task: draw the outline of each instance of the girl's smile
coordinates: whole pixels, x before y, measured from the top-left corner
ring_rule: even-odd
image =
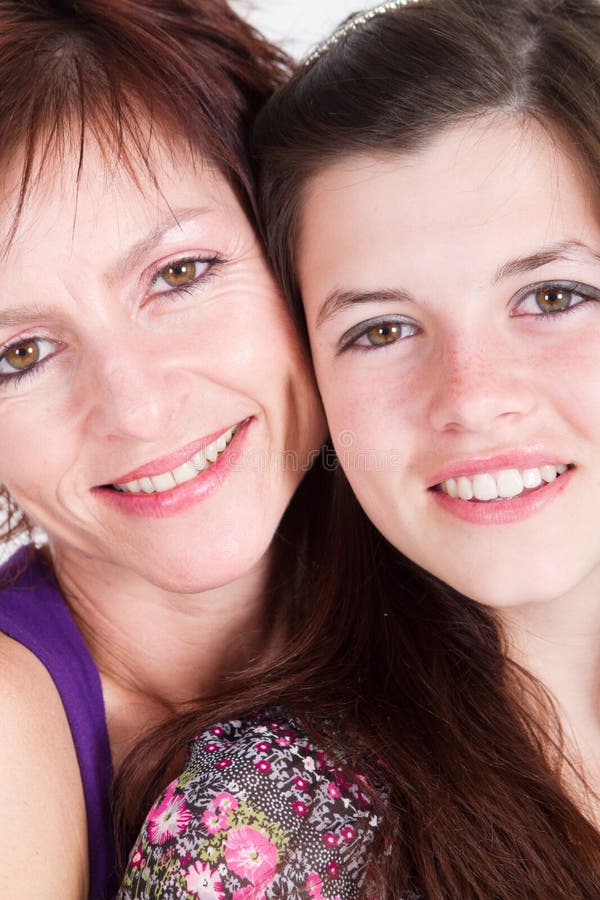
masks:
[[[361,505],[390,542],[428,570],[469,596],[492,605],[511,605],[563,595],[592,576],[600,584],[600,541],[595,523],[600,497],[600,281],[600,229],[579,169],[538,124],[504,117],[489,118],[445,132],[420,152],[350,157],[326,168],[309,182],[302,214],[299,271],[315,365],[334,442],[340,441],[340,458]],[[360,460],[393,458],[393,464],[363,465]],[[350,431],[354,437],[349,448],[339,438]]]

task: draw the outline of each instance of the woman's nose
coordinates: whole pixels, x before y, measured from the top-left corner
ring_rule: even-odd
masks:
[[[494,335],[471,340],[459,339],[447,341],[438,351],[438,357],[432,364],[437,375],[431,380],[430,422],[439,431],[463,431],[484,433],[494,428],[512,423],[532,412],[537,403],[530,363],[520,354],[500,345]]]
[[[105,437],[118,437],[143,441],[154,441],[165,436],[186,400],[187,381],[180,369],[169,363],[168,353],[162,353],[147,340],[113,341],[109,351],[103,350],[97,361],[95,376],[88,383],[94,394],[90,399],[88,426]]]

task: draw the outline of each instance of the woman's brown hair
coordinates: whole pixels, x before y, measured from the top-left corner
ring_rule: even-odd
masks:
[[[288,72],[288,59],[237,16],[225,0],[0,0],[0,162],[5,172],[14,164],[19,170],[16,220],[30,190],[45,171],[59,170],[63,157],[77,153],[80,169],[85,163],[86,138],[93,135],[106,155],[107,166],[124,165],[135,180],[136,167],[149,165],[149,140],[154,131],[164,140],[188,144],[193,158],[201,157],[217,165],[235,188],[251,220],[255,221],[255,177],[248,146],[250,128],[259,109]],[[0,483],[0,543],[31,534],[31,526]]]
[[[376,897],[400,899],[415,889],[431,900],[593,900],[600,897],[600,835],[581,810],[565,780],[586,790],[566,752],[551,699],[536,681],[509,659],[495,614],[420,571],[377,535],[360,511],[343,477],[338,474],[329,530],[330,572],[323,557],[319,589],[333,609],[352,595],[345,624],[356,637],[359,657],[339,639],[324,671],[323,690],[341,699],[337,730],[327,739],[355,749],[354,763],[382,778],[388,790],[376,803],[382,822],[371,860]],[[416,151],[445,129],[491,113],[537,120],[559,147],[576,158],[597,197],[600,182],[600,5],[594,0],[425,0],[377,15],[340,35],[282,88],[260,114],[255,131],[255,149],[261,165],[260,199],[269,256],[302,328],[304,324],[295,255],[302,238],[302,204],[312,177],[343,158],[362,153],[389,155]],[[346,702],[331,677],[337,666],[348,682]]]
[[[123,165],[134,180],[139,169],[151,175],[151,135],[177,150],[188,147],[192,160],[207,161],[220,169],[236,191],[252,223],[256,226],[255,172],[249,147],[251,127],[259,109],[289,73],[288,58],[244,22],[224,0],[0,0],[0,161],[3,171],[17,171],[16,226],[21,208],[40,179],[60,171],[62,161],[76,157],[84,168],[87,137],[97,140],[105,155],[107,171]],[[304,588],[310,571],[309,540],[318,540],[322,529],[318,511],[327,501],[330,479],[318,464],[305,478],[275,535],[272,574],[267,590],[266,629],[301,631],[317,599]],[[124,848],[130,847],[176,749],[190,738],[182,719],[160,729],[125,763],[115,789],[115,816],[120,825]],[[0,547],[19,537],[32,539],[32,525],[0,484]],[[262,702],[261,681],[242,674],[229,692],[247,707]],[[187,722],[192,734],[199,712]],[[28,423],[34,436],[36,423]]]

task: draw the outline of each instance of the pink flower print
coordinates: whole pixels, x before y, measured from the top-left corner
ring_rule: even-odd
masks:
[[[326,865],[326,870],[329,876],[333,879],[338,879],[340,872],[340,867],[337,862],[332,860]]]
[[[233,900],[266,900],[265,895],[262,891],[254,886],[250,885],[235,891],[233,895]]]
[[[227,792],[222,792],[216,796],[212,802],[212,804],[216,809],[225,814],[236,809],[238,805],[238,800],[231,794]]]
[[[368,808],[372,805],[370,801],[361,791],[357,791],[357,797],[359,805],[364,808]]]
[[[222,770],[227,768],[232,765],[231,764],[231,760],[227,758],[225,758],[216,763],[216,768]]]
[[[258,771],[262,774],[265,774],[271,771],[271,765],[268,761],[264,760],[257,760],[254,764]]]
[[[341,830],[341,836],[345,843],[349,844],[356,838],[356,833],[355,829],[350,826],[344,826]]]
[[[142,850],[142,846],[141,841],[136,847],[132,853],[130,859],[130,865],[136,868],[141,867],[144,863],[144,859]]]
[[[277,739],[276,743],[281,747],[285,747],[289,746],[290,742],[290,738],[284,735],[278,738]]]
[[[278,851],[276,846],[259,830],[250,826],[242,826],[231,831],[228,836],[225,851],[225,859],[231,870],[240,877],[248,879],[253,885],[259,885],[264,889],[275,874],[278,861]]]
[[[319,876],[315,871],[308,876],[306,883],[306,887],[312,900],[324,900],[322,892],[322,883]]]
[[[270,745],[267,741],[262,741],[255,745],[255,749],[259,752],[268,752],[270,749]]]
[[[215,736],[220,737],[224,735],[224,731],[222,727],[218,726],[215,726],[210,729],[210,733]]]
[[[207,809],[201,817],[201,821],[205,828],[209,833],[214,835],[222,831],[227,830],[229,826],[226,814],[212,809]]]
[[[308,783],[303,777],[297,776],[294,781],[295,786],[298,791],[306,791],[308,787]]]
[[[330,782],[327,789],[328,794],[330,798],[335,799],[339,798],[341,796],[340,791],[336,784],[332,782]]]
[[[186,807],[184,797],[175,795],[175,780],[167,789],[161,802],[154,805],[149,813],[147,829],[149,841],[153,844],[163,844],[170,838],[179,834],[187,828],[191,818],[191,813]]]
[[[216,752],[219,748],[217,743],[213,742],[210,742],[205,744],[204,748],[206,752],[211,753],[212,753]]]
[[[291,807],[293,808],[297,815],[302,817],[307,815],[308,811],[308,806],[304,803],[300,801],[296,801],[291,803]]]
[[[187,891],[202,900],[227,900],[223,890],[223,886],[218,871],[213,871],[207,863],[196,862],[186,873],[186,877]]]
[[[338,845],[339,841],[339,837],[332,832],[328,832],[322,835],[323,839],[327,846],[334,847]]]

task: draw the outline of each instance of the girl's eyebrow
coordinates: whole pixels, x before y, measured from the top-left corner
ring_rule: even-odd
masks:
[[[586,255],[592,258],[594,262],[600,262],[600,254],[588,245],[578,240],[565,240],[542,248],[534,253],[511,259],[499,267],[493,279],[493,284],[516,275],[531,271],[553,262],[566,259],[575,252],[579,255]],[[342,310],[359,303],[382,302],[415,302],[415,298],[407,291],[402,289],[363,290],[333,290],[327,297],[322,305],[317,318],[317,327],[321,327],[325,322]]]
[[[589,256],[596,262],[600,262],[600,254],[583,242],[576,240],[565,240],[542,248],[534,253],[525,256],[513,258],[502,265],[497,271],[493,280],[494,285],[500,281],[516,275],[528,272],[555,261],[567,259],[575,250],[578,256],[584,254]]]
[[[321,327],[326,321],[342,310],[359,303],[382,302],[414,302],[414,298],[409,292],[402,289],[363,290],[334,290],[327,297],[320,309],[317,319],[317,327]]]

